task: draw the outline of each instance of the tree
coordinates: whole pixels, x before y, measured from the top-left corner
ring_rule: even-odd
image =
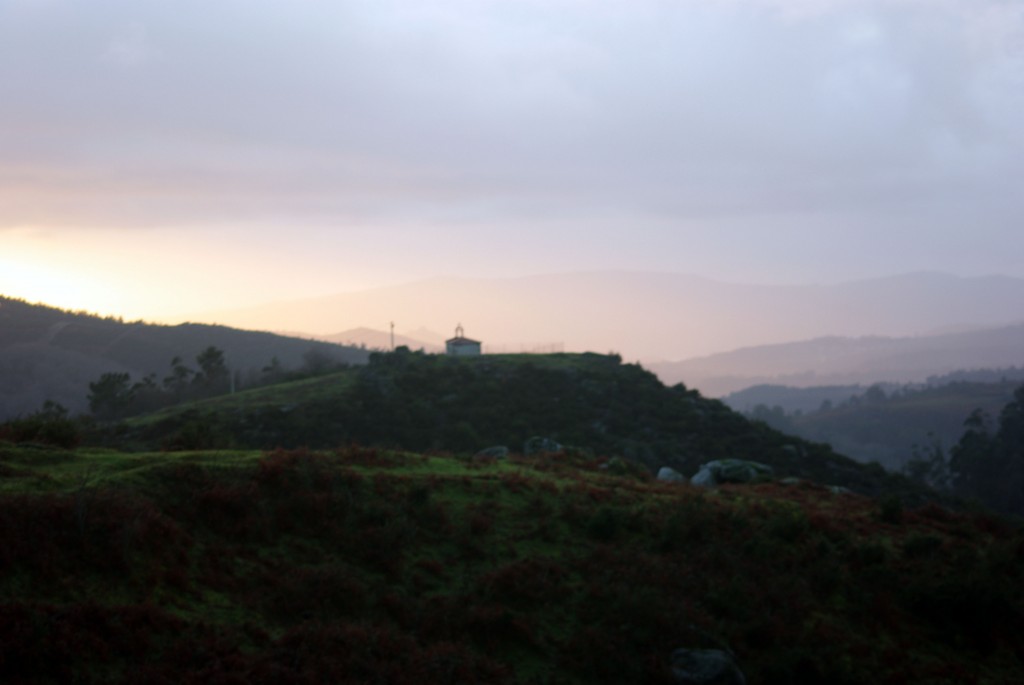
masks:
[[[283,378],[285,374],[285,371],[282,364],[277,356],[273,356],[269,364],[261,369],[262,378],[262,382],[267,383],[273,383],[277,382]]]
[[[964,422],[965,432],[951,451],[950,466],[954,489],[963,496],[980,497],[991,479],[993,444],[993,439],[989,431],[990,420],[987,414],[979,408],[974,410]]]
[[[224,352],[213,346],[209,346],[196,357],[196,361],[200,368],[200,372],[193,378],[193,384],[197,385],[202,388],[205,394],[213,394],[228,391],[230,384],[230,374],[225,361]]]
[[[998,510],[1009,513],[1024,514],[1024,385],[1015,391],[1013,400],[1005,406],[1000,414],[998,431],[993,437],[988,428],[988,417],[979,410],[973,411],[965,422],[966,431],[952,451],[950,463],[956,491],[963,495],[973,497]]]
[[[130,373],[107,372],[101,375],[98,380],[89,384],[90,393],[88,399],[91,412],[98,418],[117,418],[126,414],[132,402],[134,396],[132,392]]]
[[[1005,406],[1000,415],[997,437],[997,454],[1000,464],[1000,478],[999,482],[1003,507],[1008,511],[1019,514],[1024,514],[1024,385],[1015,391],[1013,400]]]
[[[193,370],[184,365],[183,361],[180,356],[176,356],[170,361],[171,369],[171,374],[163,379],[163,383],[164,389],[176,397],[182,396],[188,387],[192,378],[196,374]]]
[[[131,389],[133,413],[143,413],[157,409],[167,403],[167,393],[163,391],[156,381],[156,375],[151,373],[146,376],[141,380],[132,385]]]
[[[314,375],[324,373],[331,369],[335,364],[334,360],[326,353],[322,350],[314,347],[309,349],[302,355],[303,363],[302,371]]]
[[[998,438],[1003,447],[1013,452],[1020,453],[1024,448],[1024,385],[1014,391],[1014,399],[1004,407],[1000,414]]]
[[[948,463],[945,457],[941,442],[934,434],[928,433],[929,443],[924,446],[914,445],[912,449],[913,457],[904,464],[902,471],[912,480],[937,490],[948,490],[951,485],[951,476]]]
[[[760,421],[777,430],[793,434],[794,430],[791,420],[787,416],[783,407],[778,404],[770,408],[764,404],[758,404],[754,408],[748,415],[751,420]]]
[[[207,348],[196,357],[196,362],[200,367],[202,375],[209,379],[216,379],[227,375],[228,371],[226,365],[223,351],[213,346]]]
[[[880,403],[886,401],[886,395],[880,384],[874,384],[868,388],[864,394],[864,398],[867,402],[874,403]]]

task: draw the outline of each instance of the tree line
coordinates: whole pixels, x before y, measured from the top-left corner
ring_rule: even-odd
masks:
[[[90,412],[94,418],[103,421],[119,419],[149,412],[181,402],[223,395],[245,387],[249,388],[305,378],[339,370],[348,365],[334,359],[314,346],[302,355],[302,365],[296,369],[288,369],[275,355],[263,369],[249,369],[244,378],[242,372],[229,368],[224,351],[214,346],[208,346],[195,357],[195,366],[188,365],[179,355],[170,360],[168,374],[161,379],[153,372],[134,382],[129,372],[107,372],[89,384],[88,400]]]
[[[904,468],[904,472],[913,479],[966,498],[974,500],[1003,513],[1024,516],[1024,385],[1014,392],[1013,398],[1001,411],[996,421],[981,409],[976,409],[965,419],[963,437],[950,449],[948,458],[939,443],[935,442],[919,450]]]
[[[98,380],[90,383],[88,399],[90,411],[97,419],[108,420],[142,413],[190,399],[198,399],[227,393],[231,390],[232,378],[223,351],[211,345],[196,356],[195,362],[199,369],[189,367],[179,355],[171,359],[169,374],[159,380],[156,373],[152,373],[133,383],[128,372],[110,372],[102,374]]]

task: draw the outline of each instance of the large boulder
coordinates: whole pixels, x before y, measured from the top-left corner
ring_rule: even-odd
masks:
[[[726,483],[748,483],[772,478],[773,471],[770,466],[756,462],[737,459],[724,459],[705,463],[691,479],[692,484],[705,487],[713,487]]]
[[[685,482],[687,478],[671,467],[664,466],[659,469],[657,476],[657,480],[661,482],[676,483]]]
[[[538,436],[534,436],[525,441],[523,452],[524,456],[529,456],[537,454],[559,452],[563,451],[563,446],[556,441],[549,438]]]
[[[746,680],[730,652],[717,649],[692,649],[680,648],[673,651],[671,659],[671,668],[675,682],[684,685],[746,685]]]

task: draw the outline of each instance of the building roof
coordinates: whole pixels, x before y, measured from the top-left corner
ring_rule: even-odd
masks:
[[[446,340],[446,345],[453,345],[457,346],[462,345],[481,345],[480,341],[478,341],[464,337],[462,324],[460,323],[456,328],[455,333],[455,337]]]

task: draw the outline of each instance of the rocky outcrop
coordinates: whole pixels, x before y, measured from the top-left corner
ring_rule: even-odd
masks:
[[[659,469],[656,477],[659,482],[678,483],[686,482],[686,477],[671,467],[664,466]]]
[[[523,453],[525,457],[537,454],[555,452],[560,452],[564,449],[562,445],[556,441],[549,438],[538,436],[533,436],[524,443]]]
[[[713,487],[726,483],[747,483],[769,479],[774,473],[770,466],[756,462],[737,459],[725,459],[708,462],[702,465],[697,473],[691,479],[692,484],[704,487]]]

